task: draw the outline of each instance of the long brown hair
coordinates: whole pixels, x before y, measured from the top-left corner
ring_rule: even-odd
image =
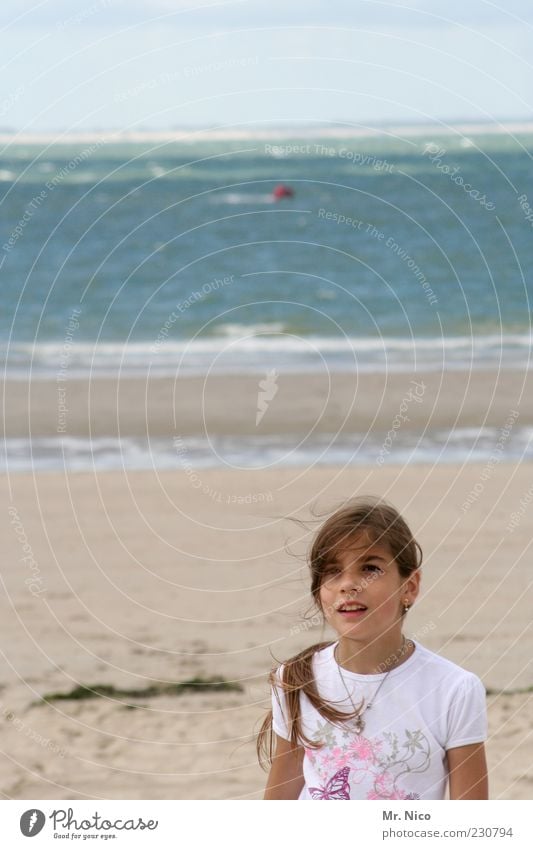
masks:
[[[402,578],[407,578],[422,565],[422,549],[414,538],[407,524],[395,508],[383,499],[365,496],[352,499],[341,506],[322,524],[315,537],[308,556],[308,563],[311,574],[311,594],[317,607],[323,616],[320,594],[324,568],[334,555],[341,551],[363,533],[373,542],[387,546],[392,554]],[[278,687],[283,694],[286,708],[290,740],[294,746],[301,745],[310,748],[319,748],[324,744],[309,739],[303,733],[301,716],[300,695],[305,694],[312,705],[325,719],[336,726],[358,715],[358,709],[349,713],[338,710],[319,695],[313,672],[313,655],[335,642],[329,641],[310,646],[271,671],[269,677],[269,683],[281,707]],[[256,747],[259,763],[265,769],[272,763],[274,738],[272,724],[272,708],[268,713],[258,733]]]

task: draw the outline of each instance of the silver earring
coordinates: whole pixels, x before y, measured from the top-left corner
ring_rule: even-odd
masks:
[[[404,612],[405,614],[409,611],[410,607],[406,598],[404,601]]]

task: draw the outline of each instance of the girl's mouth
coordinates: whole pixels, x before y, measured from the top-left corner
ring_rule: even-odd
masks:
[[[367,607],[362,605],[350,605],[348,604],[341,607],[336,611],[344,617],[350,619],[359,618],[367,612]]]

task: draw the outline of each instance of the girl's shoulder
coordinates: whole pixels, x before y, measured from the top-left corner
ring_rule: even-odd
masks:
[[[408,678],[411,684],[420,681],[422,686],[432,681],[435,687],[442,692],[451,695],[460,688],[484,690],[484,686],[478,676],[461,666],[424,646],[414,639],[415,650],[409,659],[390,672],[390,679]],[[337,672],[337,665],[334,658],[334,650],[337,640],[313,644],[279,664],[271,671],[271,683],[285,685],[291,688],[300,686],[309,679],[320,680]]]
[[[458,685],[474,686],[482,683],[477,675],[471,671],[466,669],[458,664],[429,649],[415,640],[415,651],[412,657],[415,661],[414,666],[425,676],[432,676],[437,677],[448,686]]]
[[[317,663],[328,661],[333,652],[336,641],[328,641],[315,644],[304,649],[286,660],[278,662],[277,666],[271,671],[271,676],[278,681],[280,681],[287,677],[287,673],[291,676],[296,672],[305,674],[305,670],[315,668]]]

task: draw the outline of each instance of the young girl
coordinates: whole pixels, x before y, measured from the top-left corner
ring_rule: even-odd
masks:
[[[335,642],[321,642],[297,654],[271,673],[272,707],[262,726],[257,743],[259,760],[264,752],[271,767],[264,799],[336,800],[363,799],[444,799],[448,781],[450,799],[488,799],[488,788],[484,744],[487,735],[485,691],[481,681],[472,673],[426,649],[419,642],[402,635],[405,618],[419,593],[422,552],[399,512],[382,500],[365,498],[351,501],[332,515],[318,531],[310,552],[311,593],[323,616],[339,637]]]

